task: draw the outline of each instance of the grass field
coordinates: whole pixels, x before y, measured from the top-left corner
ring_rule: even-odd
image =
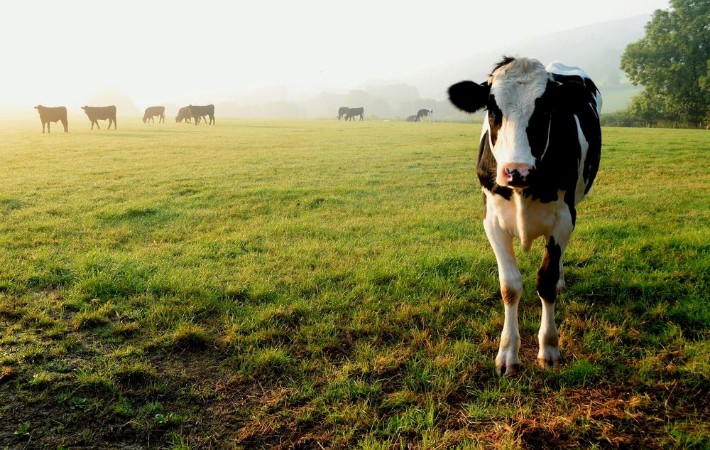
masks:
[[[533,284],[543,242],[519,257],[526,290],[521,304],[522,368],[516,377],[497,378],[493,367],[503,316],[494,257],[482,229],[482,203],[474,168],[479,125],[443,123],[217,120],[217,125],[149,124],[119,116],[118,131],[89,131],[88,119],[70,121],[70,133],[42,134],[39,119],[0,125],[0,449],[222,449],[278,448],[282,449],[703,448],[710,447],[710,311],[708,307],[710,272],[710,131],[604,128],[602,165],[592,194],[579,205],[577,227],[566,256],[567,291],[559,299],[557,317],[564,363],[561,369],[545,371],[535,365],[540,308]]]

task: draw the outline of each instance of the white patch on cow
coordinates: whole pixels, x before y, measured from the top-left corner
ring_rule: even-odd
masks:
[[[499,280],[502,287],[504,286],[507,291],[522,293],[522,278],[516,263],[512,240],[514,233],[514,226],[511,228],[507,226],[511,222],[515,223],[515,212],[513,208],[501,208],[503,205],[498,204],[498,199],[502,199],[502,197],[494,195],[484,188],[483,191],[487,197],[486,205],[487,209],[486,216],[484,220],[484,228],[491,244],[498,263],[499,275]],[[503,199],[504,202],[511,203],[509,202]]]
[[[496,145],[491,148],[499,168],[508,163],[525,164],[532,168],[535,164],[535,160],[532,154],[526,130],[527,125],[535,109],[535,101],[544,93],[548,79],[548,73],[539,61],[522,58],[496,70],[489,79],[491,86],[490,91],[503,114],[502,124],[498,132]],[[498,180],[498,184],[505,185],[504,180]]]
[[[585,190],[587,185],[587,181],[584,177],[583,173],[588,150],[589,148],[589,144],[584,134],[577,116],[574,116],[577,128],[579,142],[581,149],[581,158],[578,162],[578,173],[577,184],[575,194],[575,205],[579,203],[585,196]]]
[[[559,190],[557,201],[545,203],[525,197],[517,190],[513,190],[513,200],[507,200],[499,195],[495,195],[483,187],[487,199],[486,203],[487,211],[485,220],[490,220],[498,227],[511,237],[517,237],[521,242],[521,248],[527,252],[530,248],[533,241],[540,237],[550,235],[559,219],[565,214],[569,215],[569,210],[564,201],[564,192]]]
[[[486,135],[486,133],[490,131],[489,123],[488,120],[484,119],[483,121],[480,138],[479,141],[479,145],[483,140]],[[491,140],[490,133],[488,133],[488,137],[489,143],[490,148],[493,148],[492,142]]]
[[[518,301],[511,304],[504,304],[505,318],[498,353],[496,359],[496,368],[499,373],[505,372],[510,375],[514,374],[518,369],[519,363],[518,356],[521,345],[521,341],[518,324]]]
[[[558,365],[561,358],[559,350],[559,337],[554,318],[555,314],[555,304],[541,300],[542,308],[541,324],[538,335],[539,349],[537,358],[541,366],[545,367]]]
[[[545,156],[549,148],[550,141],[550,137],[552,121],[549,121],[548,124],[547,136],[546,143],[545,147],[540,158],[540,160],[544,159]]]
[[[582,69],[576,66],[567,65],[563,63],[558,60],[556,60],[546,65],[546,71],[549,72],[564,75],[574,75],[579,76],[585,78],[589,78],[586,72]]]

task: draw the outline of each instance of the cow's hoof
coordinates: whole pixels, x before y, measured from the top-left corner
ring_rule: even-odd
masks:
[[[520,366],[519,364],[513,364],[509,365],[496,365],[496,372],[498,376],[514,376],[519,372]]]
[[[544,369],[548,369],[552,368],[555,369],[559,369],[559,368],[561,364],[561,360],[560,359],[556,359],[554,360],[542,358],[538,358],[537,360],[538,366]]]

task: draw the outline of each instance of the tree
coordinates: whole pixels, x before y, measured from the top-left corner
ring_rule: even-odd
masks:
[[[642,39],[627,46],[621,58],[621,68],[635,85],[642,84],[645,90],[633,100],[629,111],[651,124],[657,120],[663,120],[697,126],[707,121],[710,110],[710,0],[670,0],[671,9],[667,10],[656,10],[646,28],[646,34]]]

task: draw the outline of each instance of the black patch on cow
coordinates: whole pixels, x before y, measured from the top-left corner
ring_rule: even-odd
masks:
[[[597,109],[596,99],[593,95],[588,97],[588,93],[594,93],[598,91],[598,89],[593,81],[588,78],[583,78],[577,75],[567,75],[552,73],[551,75],[553,80],[561,84],[568,86],[582,86],[586,89],[587,93],[582,93],[581,97],[582,99],[586,98],[592,102],[595,110]]]
[[[551,113],[544,103],[543,97],[536,99],[536,106],[526,128],[526,132],[531,149],[532,156],[537,160],[543,156],[548,143],[548,137],[550,130]]]
[[[556,299],[556,287],[560,276],[559,265],[562,254],[560,245],[556,243],[554,236],[551,236],[546,244],[544,253],[542,263],[537,273],[536,286],[538,294],[547,302],[554,303]]]

